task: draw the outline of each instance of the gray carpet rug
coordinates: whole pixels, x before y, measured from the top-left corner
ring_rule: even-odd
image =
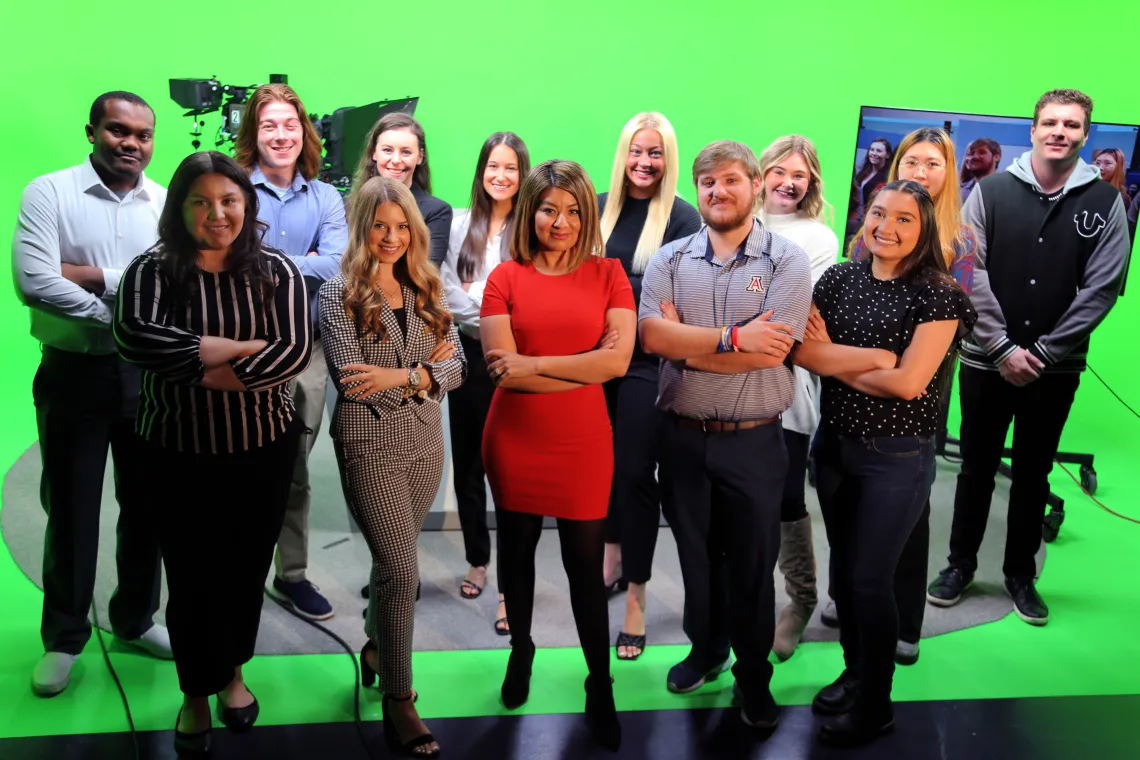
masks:
[[[486,593],[473,602],[459,597],[459,583],[466,569],[448,463],[428,524],[419,541],[422,599],[417,607],[414,646],[417,650],[483,649],[507,646],[507,638],[496,635],[492,627],[496,605],[494,564]],[[342,495],[330,438],[323,431],[313,453],[310,468],[314,495],[311,520],[309,577],[333,603],[337,615],[324,624],[351,644],[363,639],[361,586],[367,582],[370,563],[367,547],[348,515]],[[947,610],[928,606],[923,636],[931,636],[1000,619],[1012,610],[1012,604],[1001,588],[1001,567],[1009,483],[999,479],[986,537],[979,559],[978,582],[959,605]],[[42,588],[42,551],[46,517],[39,504],[40,456],[35,444],[11,468],[4,479],[0,531],[14,559],[31,581]],[[547,530],[538,548],[534,636],[540,646],[578,646],[556,533]],[[687,643],[681,628],[683,588],[675,544],[669,528],[661,528],[652,580],[649,586],[646,619],[650,644]],[[329,638],[267,601],[264,605],[257,652],[265,654],[340,652]],[[932,496],[930,578],[944,565],[949,535],[956,467],[941,461]],[[106,606],[115,585],[113,554],[118,509],[113,497],[110,469],[105,480],[100,535],[100,564],[95,597],[102,621],[106,621]],[[828,578],[828,548],[813,488],[808,490],[809,511],[812,515],[822,608]],[[818,608],[804,636],[807,641],[836,640],[837,632],[820,624]],[[625,597],[621,594],[610,602],[610,622],[614,637],[623,622]],[[776,571],[777,608],[787,603],[782,579]],[[1044,543],[1037,564],[1044,563]]]

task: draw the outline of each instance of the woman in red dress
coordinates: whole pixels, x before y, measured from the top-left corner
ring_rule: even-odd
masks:
[[[486,284],[481,311],[481,337],[490,376],[497,387],[484,430],[483,457],[494,500],[499,507],[498,546],[501,584],[511,622],[511,654],[501,693],[504,705],[512,710],[526,702],[535,647],[530,635],[535,581],[534,557],[545,516],[557,518],[563,561],[570,587],[571,603],[589,675],[586,681],[586,713],[597,742],[616,751],[621,741],[615,709],[609,667],[607,595],[603,583],[604,526],[614,467],[612,434],[601,383],[624,375],[632,356],[636,326],[632,289],[619,261],[604,258],[596,194],[585,170],[571,161],[547,161],[531,170],[520,189],[510,249],[512,259],[493,270]]]

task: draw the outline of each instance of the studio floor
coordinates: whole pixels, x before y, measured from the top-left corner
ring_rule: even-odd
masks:
[[[1040,591],[1051,606],[1052,620],[1045,628],[1030,627],[1011,614],[998,577],[981,579],[980,592],[953,617],[931,612],[919,664],[896,675],[897,732],[868,748],[839,754],[814,743],[816,721],[807,706],[816,690],[839,674],[842,659],[833,635],[815,621],[797,655],[774,669],[773,692],[785,709],[780,727],[769,737],[745,731],[731,705],[731,676],[723,676],[690,696],[673,695],[664,688],[666,671],[688,652],[679,631],[680,580],[669,530],[663,530],[650,603],[650,646],[638,663],[614,662],[615,694],[625,731],[621,758],[943,758],[947,760],[1140,759],[1134,724],[1140,702],[1140,612],[1135,593],[1137,528],[1099,509],[1058,469],[1052,479],[1054,491],[1065,499],[1068,516],[1057,541],[1042,551]],[[606,755],[591,746],[582,714],[585,666],[571,627],[552,534],[542,542],[550,556],[540,556],[539,605],[546,613],[535,633],[539,646],[529,703],[511,715],[497,701],[507,657],[506,640],[491,633],[495,589],[474,603],[458,599],[457,583],[463,569],[460,534],[448,530],[426,534],[420,550],[426,590],[419,607],[414,671],[420,710],[449,758],[585,758]],[[94,636],[78,662],[68,691],[50,701],[31,694],[30,673],[42,650],[37,629],[41,601],[27,489],[34,480],[34,428],[24,423],[0,440],[0,464],[5,472],[0,587],[4,602],[0,631],[0,759],[66,758],[114,759],[141,758],[173,758],[171,732],[180,700],[173,664],[142,656],[106,635],[112,661],[126,694],[137,734],[132,739],[122,701]],[[386,758],[380,730],[380,696],[373,690],[359,691],[360,733],[355,724],[355,664],[328,636],[293,620],[267,601],[259,653],[245,672],[263,707],[257,730],[243,737],[217,731],[217,758]],[[359,589],[368,568],[343,514],[343,502],[331,493],[317,513],[313,554],[338,613],[329,626],[356,649],[361,642]],[[1140,475],[1127,452],[1097,450],[1098,498],[1127,513],[1140,503]],[[1003,500],[994,510],[985,552],[1000,557]],[[942,466],[938,502],[952,490],[953,467]],[[931,563],[937,565],[946,549],[936,527]],[[620,627],[623,599],[611,602],[611,629]],[[112,563],[102,562],[100,589],[113,585]],[[827,552],[817,525],[817,552]]]

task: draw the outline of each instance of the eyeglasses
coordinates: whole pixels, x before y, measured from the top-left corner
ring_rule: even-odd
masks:
[[[946,165],[941,162],[934,160],[923,162],[918,161],[914,159],[906,159],[899,164],[904,168],[912,172],[916,172],[921,168],[926,174],[931,174],[943,171]]]

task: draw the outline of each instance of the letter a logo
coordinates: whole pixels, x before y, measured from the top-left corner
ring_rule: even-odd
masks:
[[[757,276],[753,276],[749,284],[746,289],[747,292],[761,292],[763,288],[762,287],[761,277]]]
[[[1091,238],[1096,237],[1106,226],[1106,221],[1099,213],[1095,213],[1090,224],[1088,216],[1088,211],[1084,210],[1074,216],[1074,221],[1078,232],[1082,237]]]

